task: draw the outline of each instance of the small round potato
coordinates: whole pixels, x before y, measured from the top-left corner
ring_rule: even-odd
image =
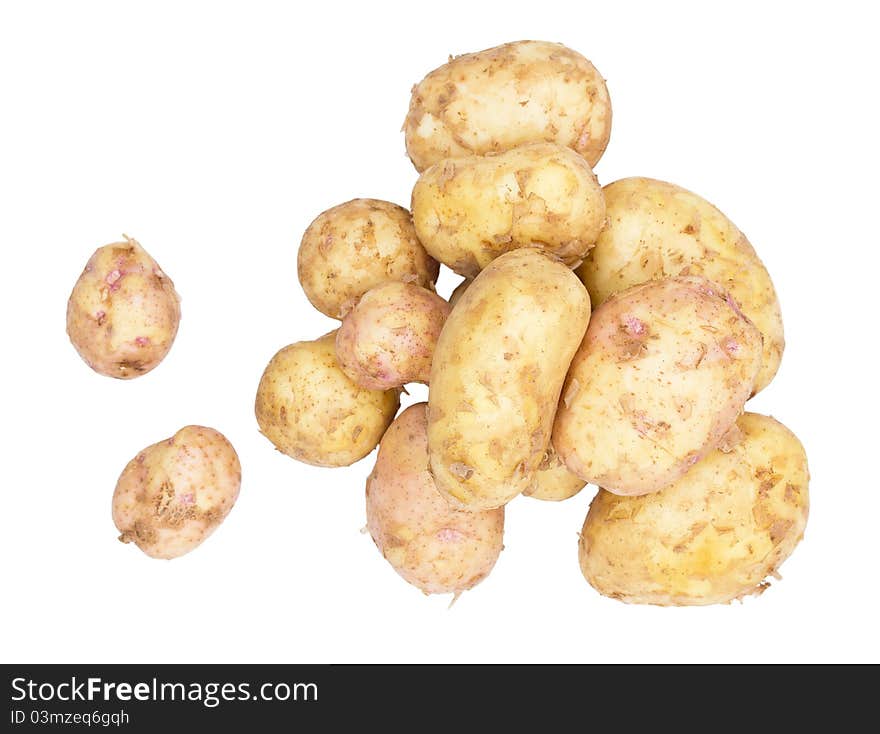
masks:
[[[746,412],[737,422],[733,437],[698,463],[688,473],[659,493],[638,497],[621,497],[601,490],[592,503],[581,534],[579,548],[580,565],[587,581],[601,593],[625,602],[662,605],[702,605],[724,603],[766,590],[769,576],[779,578],[777,571],[801,540],[806,525],[809,507],[807,458],[799,441],[786,427],[771,418]]]
[[[148,556],[161,559],[172,559],[190,552],[203,542],[223,521],[232,508],[238,496],[241,482],[241,467],[235,450],[222,434],[211,428],[190,425],[181,429],[174,436],[146,448],[128,463],[119,479],[113,496],[112,509],[114,523],[121,533],[119,540],[125,543],[133,542]]]
[[[561,501],[575,496],[585,487],[587,483],[571,472],[561,460],[551,444],[548,448],[534,475],[533,481],[530,487],[524,491],[523,495],[546,501]]]
[[[369,290],[344,318],[336,336],[336,350],[340,368],[359,386],[370,389],[383,390],[400,387],[410,382],[428,383],[434,348],[451,307],[444,299],[432,292],[413,284],[390,282]]]
[[[372,390],[359,387],[339,367],[335,352],[336,331],[315,340],[295,343],[282,349],[271,359],[261,378],[256,396],[255,413],[261,431],[281,452],[305,463],[328,467],[347,466],[364,457],[375,448],[399,407],[399,390]]]
[[[546,253],[534,248],[523,248],[501,255],[479,274],[450,313],[436,346],[430,377],[428,420],[428,453],[437,488],[452,504],[474,511],[500,507],[531,486],[536,471],[545,456],[566,371],[584,335],[591,314],[588,294],[574,272]]]
[[[428,468],[426,425],[426,403],[408,407],[392,424],[381,441],[375,467],[367,481],[366,490],[367,527],[376,545],[398,574],[427,594],[460,593],[471,588],[487,576],[495,564],[503,546],[504,507],[479,513],[452,508],[438,491]]]
[[[595,166],[609,142],[612,117],[611,105],[605,82],[597,70],[586,58],[561,44],[536,41],[519,41],[478,52],[459,56],[431,72],[413,88],[409,111],[404,124],[407,152],[419,173],[444,158],[501,152],[525,143],[538,141],[553,142],[571,148]]]
[[[415,284],[433,291],[440,265],[428,255],[417,238],[409,211],[389,202],[371,199],[356,199],[326,210],[310,224],[303,236],[298,254],[298,277],[308,299],[319,311],[333,318],[342,319],[365,292],[385,282],[396,281]]]
[[[553,143],[539,143],[524,145],[496,155],[443,160],[425,171],[417,181],[412,193],[413,220],[418,237],[430,255],[463,276],[473,278],[490,262],[501,254],[522,247],[538,247],[557,257],[570,267],[579,265],[596,240],[605,222],[605,208],[602,190],[587,162],[571,150]]]
[[[604,302],[593,314],[586,335],[571,364],[557,412],[553,432],[553,444],[568,468],[582,479],[618,494],[633,495],[658,491],[678,478],[715,446],[734,423],[751,393],[761,362],[762,336],[728,296],[710,281],[694,276],[657,280],[626,290]]]
[[[120,379],[130,379],[151,371],[163,360],[173,344],[180,321],[180,300],[172,281],[134,238],[125,241],[104,246],[95,251],[73,288],[67,307],[67,332],[78,353],[91,368],[100,374]]]
[[[763,336],[763,363],[754,388],[756,392],[766,386],[777,372],[784,348],[783,326],[779,302],[769,274],[745,235],[719,210],[701,197],[676,185],[647,178],[634,177],[616,181],[604,187],[608,223],[577,272],[589,290],[594,307],[598,306],[614,293],[653,279],[678,275],[700,275],[718,284],[729,293]]]

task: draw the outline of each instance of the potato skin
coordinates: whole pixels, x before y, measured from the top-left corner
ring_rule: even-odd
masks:
[[[546,501],[561,501],[575,496],[585,487],[587,483],[571,472],[561,460],[551,443],[548,447],[542,460],[534,474],[532,484],[524,491],[523,495]]]
[[[451,307],[446,301],[435,293],[412,284],[389,282],[368,291],[345,317],[336,335],[336,351],[339,364],[348,377],[361,387],[382,390],[400,387],[411,382],[428,383],[435,344]]]
[[[763,364],[756,382],[755,393],[764,388],[777,372],[784,348],[783,325],[779,302],[769,274],[745,235],[718,209],[694,193],[673,184],[647,178],[636,177],[619,180],[604,187],[608,223],[578,271],[589,291],[595,308],[614,293],[652,279],[683,274],[701,275],[717,283],[729,293],[764,337]]]
[[[630,603],[665,605],[702,605],[724,603],[766,590],[768,576],[777,576],[777,570],[803,537],[809,510],[807,459],[802,444],[785,426],[771,418],[746,412],[737,422],[738,439],[723,450],[715,449],[682,477],[659,493],[638,497],[620,497],[601,490],[592,503],[580,537],[579,550],[580,565],[588,582],[602,594]]]
[[[525,248],[502,255],[479,274],[450,313],[435,350],[430,379],[428,418],[428,449],[431,469],[438,488],[452,504],[474,510],[491,509],[503,505],[529,487],[547,448],[554,414],[565,374],[589,321],[590,305],[586,290],[571,270],[539,249]]]
[[[617,494],[634,495],[657,491],[674,481],[720,442],[742,411],[761,364],[761,335],[717,284],[695,276],[655,280],[615,295],[595,310],[581,346],[571,364],[554,424],[553,444],[568,468],[579,477]]]
[[[336,331],[313,341],[298,342],[285,347],[275,354],[267,366],[260,381],[255,402],[255,412],[261,433],[273,443],[278,450],[296,459],[312,465],[330,467],[347,466],[364,457],[375,448],[399,407],[399,390],[371,390],[360,387],[347,377],[338,364],[335,351]]]
[[[419,173],[444,158],[501,152],[525,143],[538,141],[553,142],[571,148],[595,166],[609,142],[612,117],[610,100],[604,80],[594,66],[580,54],[560,44],[537,41],[518,41],[478,52],[459,56],[431,72],[413,88],[409,110],[404,125],[407,152]]]
[[[550,252],[572,267],[578,265],[595,242],[605,222],[604,197],[595,176],[586,161],[571,150],[552,143],[530,143],[497,155],[443,160],[425,171],[417,181],[412,194],[413,219],[417,235],[430,255],[463,276],[472,278],[497,256],[520,247],[535,246]]]
[[[303,236],[298,253],[298,277],[308,299],[317,310],[333,318],[342,319],[366,291],[388,281],[410,282],[433,291],[440,265],[426,253],[416,235],[409,211],[395,204],[375,199],[356,199],[331,208],[319,215],[309,226]]]
[[[160,559],[171,559],[184,555],[197,547],[220,525],[231,510],[238,496],[241,482],[241,467],[235,450],[224,436],[212,428],[190,425],[179,430],[174,436],[147,447],[128,463],[118,481],[113,495],[112,510],[114,523],[121,533],[119,540],[125,543],[133,542],[148,556]]]
[[[136,240],[126,237],[126,241],[113,243],[96,249],[73,288],[67,307],[67,332],[72,343],[85,362],[99,374],[119,379],[130,379],[151,371],[164,359],[174,342],[180,321],[180,299],[171,280]]]
[[[367,527],[376,545],[398,574],[427,594],[460,593],[471,588],[485,578],[494,566],[503,547],[504,507],[475,513],[453,508],[438,491],[428,469],[426,403],[420,403],[409,407],[394,421],[381,441],[376,464],[367,481],[366,490]]]
[[[471,278],[464,278],[455,288],[449,296],[448,302],[451,307],[454,307],[458,301],[473,281]]]

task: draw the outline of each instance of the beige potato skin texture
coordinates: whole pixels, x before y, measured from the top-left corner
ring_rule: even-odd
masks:
[[[548,447],[542,460],[534,474],[533,481],[530,487],[524,490],[523,494],[532,498],[547,501],[561,501],[575,496],[585,487],[587,483],[571,472],[562,461],[551,444]]]
[[[500,256],[478,275],[449,315],[436,347],[430,378],[428,420],[428,447],[431,469],[439,490],[455,505],[474,510],[498,508],[529,487],[548,446],[554,414],[565,374],[589,321],[590,307],[587,291],[569,268],[537,249],[525,248]]]
[[[662,492],[640,497],[620,497],[601,490],[592,503],[582,531],[579,547],[580,566],[588,582],[602,594],[630,603],[665,605],[702,605],[724,603],[766,590],[767,580],[790,555],[804,534],[809,507],[807,458],[799,441],[787,428],[772,418],[746,412],[737,422],[742,437],[726,451],[715,450]]]
[[[429,254],[461,275],[472,278],[499,255],[520,247],[535,246],[550,252],[572,267],[578,265],[595,242],[605,222],[604,196],[594,174],[585,160],[567,148],[549,143],[531,143],[497,155],[444,160],[428,169],[419,178],[412,192],[413,220],[417,234]]]
[[[336,331],[313,341],[298,342],[283,348],[271,359],[260,380],[255,403],[255,414],[261,432],[284,454],[309,464],[327,467],[347,466],[364,457],[375,448],[399,407],[399,390],[370,390],[357,386],[339,367],[335,352]]]
[[[448,301],[450,306],[454,307],[460,299],[461,297],[473,281],[473,279],[465,278],[455,288],[450,295]]]
[[[381,441],[376,464],[367,481],[366,492],[367,527],[376,545],[398,574],[427,594],[460,593],[471,588],[487,576],[495,564],[503,547],[504,508],[475,513],[453,508],[437,490],[428,468],[426,425],[426,403],[410,406],[392,424]]]
[[[336,351],[339,365],[349,378],[363,388],[385,390],[398,387],[411,382],[428,383],[434,348],[451,307],[444,299],[432,292],[413,284],[390,282],[369,290],[344,318],[336,336]]]
[[[99,374],[120,379],[130,379],[151,371],[164,359],[174,342],[180,321],[180,300],[171,280],[138,242],[128,237],[126,241],[109,244],[95,251],[73,288],[67,307],[67,332],[73,345],[86,363]]]
[[[637,286],[610,298],[593,313],[587,333],[571,365],[554,424],[553,444],[568,468],[585,481],[597,484],[616,494],[635,495],[657,491],[670,484],[719,443],[727,430],[734,424],[751,392],[761,363],[761,336],[717,285],[697,276],[664,279]]]
[[[232,508],[238,496],[241,482],[241,468],[237,454],[227,439],[215,429],[191,425],[183,428],[173,436],[148,447],[130,461],[119,478],[113,497],[112,510],[114,523],[121,533],[120,540],[126,543],[133,542],[148,556],[160,559],[171,559],[184,555],[199,546],[223,521]]]
[[[647,178],[636,177],[619,180],[604,187],[608,223],[578,271],[589,291],[595,308],[614,293],[652,279],[683,274],[701,275],[717,283],[731,294],[743,312],[756,326],[764,338],[763,365],[756,381],[755,393],[767,386],[778,370],[784,348],[784,333],[779,301],[769,274],[745,235],[718,209],[697,195],[676,185]]]
[[[298,277],[307,297],[316,309],[333,318],[342,319],[366,291],[388,281],[410,282],[433,291],[440,265],[428,255],[417,238],[409,211],[395,204],[375,199],[355,199],[332,208],[319,215],[309,226],[303,236],[298,253]]]
[[[444,158],[501,152],[525,143],[538,141],[553,142],[573,149],[595,167],[610,139],[612,115],[609,95],[603,78],[586,58],[561,44],[538,41],[518,41],[475,53],[459,56],[431,72],[413,89],[408,113],[404,125],[407,152],[419,173]]]

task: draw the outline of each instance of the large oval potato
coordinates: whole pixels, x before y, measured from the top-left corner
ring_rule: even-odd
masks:
[[[409,211],[395,204],[375,199],[356,199],[331,208],[319,215],[309,226],[303,236],[298,253],[298,277],[308,299],[317,310],[333,318],[342,319],[366,291],[388,281],[412,283],[433,291],[440,265],[428,255],[417,238]]]
[[[676,185],[647,178],[635,177],[616,181],[604,187],[608,223],[578,271],[589,291],[595,308],[614,293],[653,279],[685,274],[700,275],[717,283],[729,293],[763,336],[763,364],[755,385],[756,392],[769,384],[779,367],[784,347],[783,323],[778,299],[769,274],[745,235],[719,210],[701,197]]]
[[[439,490],[454,504],[474,510],[498,508],[529,487],[546,450],[563,379],[589,321],[590,307],[588,294],[574,273],[559,261],[536,249],[525,248],[502,255],[478,275],[449,315],[436,347],[430,378],[428,418],[428,447],[431,469]]]
[[[67,332],[76,350],[87,364],[98,373],[120,379],[130,379],[146,373],[155,368],[169,352],[177,333],[180,320],[180,299],[171,280],[138,242],[126,237],[126,241],[109,244],[95,251],[72,290],[67,307]]]
[[[534,473],[532,484],[523,491],[523,495],[546,501],[561,501],[575,496],[588,484],[568,469],[557,454],[551,443],[548,447],[542,460]]]
[[[356,385],[339,367],[335,351],[336,331],[315,340],[295,343],[282,349],[271,359],[260,380],[255,403],[255,413],[261,432],[282,452],[296,459],[313,465],[330,467],[347,466],[364,457],[375,448],[399,407],[399,390],[369,390]]]
[[[610,100],[604,80],[587,58],[560,44],[537,41],[520,41],[457,57],[428,74],[413,90],[408,114],[404,124],[407,152],[419,172],[445,158],[500,152],[525,143],[537,141],[554,142],[573,149],[595,167],[609,141],[612,117]]]
[[[746,412],[737,422],[738,437],[723,448],[714,450],[688,472],[661,492],[639,497],[620,497],[601,490],[593,501],[580,536],[579,553],[581,568],[588,582],[603,594],[626,602],[665,605],[698,605],[726,603],[763,590],[803,536],[809,509],[807,460],[801,443],[786,427],[771,418]]]
[[[594,311],[585,338],[570,367],[554,425],[553,444],[568,468],[581,478],[619,494],[641,494],[657,491],[674,481],[717,444],[739,416],[752,390],[761,362],[761,334],[717,285],[694,275],[653,281],[614,295]]]
[[[417,235],[430,255],[461,275],[472,278],[497,256],[520,247],[538,247],[555,255],[572,267],[578,265],[595,242],[604,224],[605,210],[603,194],[594,174],[585,160],[569,149],[552,143],[531,143],[496,155],[444,160],[425,171],[417,181],[412,194],[413,220]]]
[[[410,283],[389,282],[368,291],[344,318],[336,336],[337,358],[341,368],[355,382],[364,388],[384,390],[399,387],[411,382],[428,383],[434,348],[446,318],[451,308],[449,303],[435,293]]]
[[[504,508],[475,512],[453,508],[438,491],[428,469],[426,404],[422,403],[407,408],[390,426],[381,441],[375,467],[367,480],[366,493],[367,529],[382,554],[403,578],[427,594],[460,593],[471,588],[487,576],[495,564],[503,546]]]
[[[128,463],[118,481],[113,495],[112,510],[114,523],[121,533],[119,540],[126,543],[133,542],[148,556],[161,559],[172,559],[190,552],[204,541],[220,525],[231,510],[238,496],[241,482],[241,468],[237,454],[227,439],[215,429],[191,425],[181,429],[174,436],[147,447]]]

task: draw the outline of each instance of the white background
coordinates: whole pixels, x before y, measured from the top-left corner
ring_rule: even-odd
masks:
[[[437,4],[211,2],[4,2],[0,11],[0,222],[3,359],[0,649],[4,662],[673,661],[877,661],[878,413],[877,389],[878,137],[876,38],[860,3],[735,3],[726,12],[713,3],[477,3],[472,1]],[[491,577],[447,611],[448,598],[427,598],[398,578],[360,529],[364,525],[363,488],[376,454],[347,469],[315,469],[281,455],[257,432],[252,403],[262,368],[277,348],[335,328],[309,305],[295,277],[298,240],[311,219],[327,207],[361,195],[407,203],[415,175],[399,132],[413,83],[454,54],[523,38],[560,40],[588,56],[606,76],[614,106],[612,142],[596,170],[602,182],[643,174],[680,183],[714,202],[746,232],[773,275],[783,306],[788,346],[778,379],[748,407],[780,418],[801,437],[810,457],[812,510],[805,540],[782,570],[784,580],[759,598],[723,607],[670,609],[629,606],[601,597],[584,582],[577,565],[577,537],[592,491],[559,505],[519,498],[508,507],[506,547]],[[171,562],[156,561],[117,541],[109,504],[118,473],[137,451],[190,423],[212,425],[227,435],[240,452],[244,475],[240,500],[223,526],[197,551]],[[171,354],[155,372],[129,383],[99,377],[82,363],[65,336],[65,302],[91,251],[124,233],[137,237],[173,279],[183,299],[183,323]],[[458,280],[446,272],[438,287],[446,295]]]

